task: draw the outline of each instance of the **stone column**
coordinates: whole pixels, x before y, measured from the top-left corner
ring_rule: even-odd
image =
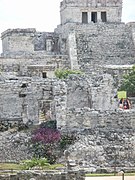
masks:
[[[91,21],[91,12],[88,12],[88,23],[92,22]]]
[[[50,39],[46,39],[46,51],[51,52],[52,50],[52,40]]]
[[[102,22],[101,17],[101,12],[99,10],[97,13],[97,22]]]
[[[77,56],[77,50],[76,37],[75,32],[73,32],[69,34],[68,38],[68,42],[70,46],[69,47],[69,56],[71,65],[71,69],[78,70],[79,70],[79,66]]]

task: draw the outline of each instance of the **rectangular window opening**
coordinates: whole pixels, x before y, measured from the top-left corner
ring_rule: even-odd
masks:
[[[87,24],[88,22],[88,13],[86,12],[82,12],[82,23]]]
[[[47,78],[47,73],[46,72],[42,72],[42,76],[43,78]]]
[[[91,12],[91,21],[95,23],[97,22],[97,12]]]
[[[101,16],[102,22],[107,22],[107,17],[106,12],[101,12]]]

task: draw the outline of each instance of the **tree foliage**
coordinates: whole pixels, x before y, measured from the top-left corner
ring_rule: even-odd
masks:
[[[127,91],[129,97],[130,96],[135,96],[135,65],[134,65],[131,71],[127,74],[123,76],[123,80],[121,86],[119,90],[122,90]]]

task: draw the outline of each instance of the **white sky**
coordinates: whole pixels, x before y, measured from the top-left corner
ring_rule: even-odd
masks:
[[[56,28],[59,23],[60,25],[60,13],[59,15],[60,7],[60,1],[63,1],[61,0],[0,0],[0,33],[6,30],[6,29],[19,28],[36,28],[37,31],[53,31],[55,27]],[[123,0],[123,14],[122,21],[124,22],[135,21],[135,0]],[[0,46],[0,52],[1,50],[1,44]]]

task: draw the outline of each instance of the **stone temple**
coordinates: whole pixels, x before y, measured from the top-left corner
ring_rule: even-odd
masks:
[[[121,22],[122,10],[122,0],[63,0],[60,4],[60,10],[61,24],[52,32],[37,32],[36,29],[8,29],[1,34],[3,51],[0,58],[0,117],[1,127],[5,124],[10,126],[13,123],[26,122],[31,122],[37,124],[43,121],[52,120],[57,120],[57,128],[63,131],[77,131],[80,135],[80,141],[69,148],[72,157],[81,160],[90,167],[106,167],[112,167],[114,163],[114,155],[118,155],[117,162],[117,166],[123,166],[133,169],[135,162],[135,109],[133,105],[131,110],[122,111],[118,107],[118,100],[115,96],[122,78],[123,74],[128,73],[135,63],[135,22],[125,24]],[[60,80],[56,78],[54,72],[58,69],[66,69],[81,70],[84,75],[71,75],[67,80]]]

